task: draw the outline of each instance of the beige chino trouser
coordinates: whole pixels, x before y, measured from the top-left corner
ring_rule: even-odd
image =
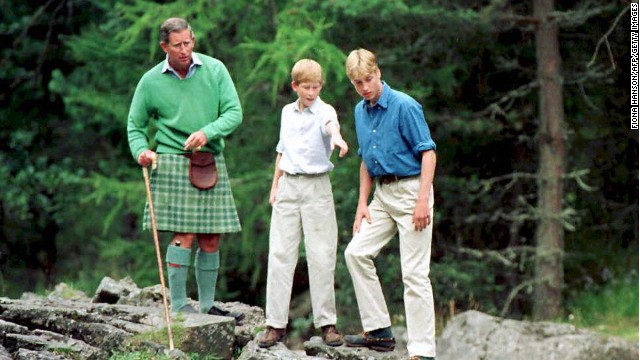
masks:
[[[412,219],[419,191],[420,177],[415,177],[398,181],[388,184],[377,184],[372,201],[369,205],[369,212],[372,220],[370,224],[363,218],[359,232],[355,234],[345,251],[346,264],[351,275],[364,331],[370,331],[391,326],[391,321],[374,263],[374,259],[385,245],[399,232],[400,257],[404,290],[404,300],[408,338],[407,348],[409,355],[431,356],[435,358],[435,320],[433,294],[429,277],[433,220],[433,188],[430,189],[429,205],[432,220],[430,225],[422,231],[416,231]]]
[[[303,235],[308,268],[310,293],[315,328],[333,324],[337,322],[334,288],[334,280],[337,246],[337,225],[332,190],[328,173],[319,175],[291,175],[285,174],[279,179],[276,200],[272,209],[270,232],[266,308],[266,325],[276,328],[285,328],[288,322],[288,318],[294,272],[298,259],[300,241]]]

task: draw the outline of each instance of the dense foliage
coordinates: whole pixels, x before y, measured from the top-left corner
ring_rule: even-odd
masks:
[[[340,232],[339,258],[336,279],[339,311],[346,325],[358,326],[351,310],[356,303],[342,254],[350,236],[357,196],[359,160],[351,113],[358,98],[344,74],[344,58],[352,48],[367,47],[378,54],[384,81],[422,102],[438,151],[432,278],[438,310],[443,319],[453,312],[471,308],[514,317],[528,316],[531,306],[532,260],[536,214],[537,125],[536,64],[530,1],[350,0],[167,1],[61,0],[11,2],[2,0],[0,34],[6,45],[1,51],[0,136],[0,175],[4,182],[0,194],[0,296],[18,296],[21,292],[43,290],[63,280],[91,293],[103,276],[132,277],[141,287],[159,282],[151,234],[142,232],[140,222],[145,193],[141,173],[130,155],[126,140],[126,117],[131,96],[140,75],[163,58],[156,29],[169,16],[187,17],[195,29],[197,51],[219,58],[228,66],[240,93],[245,115],[243,124],[227,141],[226,158],[244,231],[223,238],[222,249],[223,275],[219,282],[217,299],[264,304],[270,209],[268,202],[281,106],[295,99],[289,85],[289,69],[298,58],[311,57],[323,64],[327,80],[321,97],[336,107],[351,153],[344,159],[333,158],[336,168],[332,175]],[[583,290],[638,271],[638,132],[629,130],[629,15],[626,2],[586,1],[557,1],[563,62],[567,144],[564,222],[566,295],[571,298]],[[386,285],[401,283],[397,246],[392,243],[378,259],[380,276]],[[402,314],[402,286],[385,288],[394,314]],[[302,256],[293,295],[303,295],[308,283]]]

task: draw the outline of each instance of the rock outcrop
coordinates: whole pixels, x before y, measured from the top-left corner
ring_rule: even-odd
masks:
[[[199,314],[180,314],[172,318],[172,338],[176,349],[170,349],[168,332],[162,300],[161,288],[157,286],[140,289],[129,279],[118,281],[105,277],[92,300],[60,283],[48,297],[40,297],[33,294],[25,294],[19,301],[0,297],[0,360],[9,359],[108,359],[116,352],[142,351],[152,354],[164,354],[177,359],[188,358],[186,353],[196,353],[230,359],[238,347],[246,345],[253,337],[254,329],[264,323],[263,309],[238,303],[216,303],[222,308],[233,311],[239,311],[246,314],[242,324],[236,324],[233,318]]]
[[[273,359],[292,359],[383,360],[407,359],[405,329],[393,328],[397,343],[395,351],[384,353],[361,348],[331,347],[324,344],[319,336],[315,336],[304,343],[304,349],[293,351],[282,343],[268,349],[260,349],[256,341],[264,326],[264,314],[261,308],[239,303],[215,303],[227,311],[242,312],[246,317],[238,325],[233,318],[198,314],[181,314],[171,318],[174,349],[170,349],[160,285],[141,289],[129,279],[118,281],[105,277],[92,299],[60,283],[47,298],[27,293],[20,299],[0,298],[0,360],[29,360],[108,359],[115,353],[138,351],[148,353],[152,358],[189,359],[187,353],[196,353],[226,359],[252,360]],[[452,318],[438,340],[438,360],[517,360],[556,359],[569,360],[614,359],[619,360],[638,359],[638,344],[614,338],[607,338],[566,324],[525,322],[496,318],[473,310]],[[197,308],[197,302],[191,304]]]
[[[449,321],[438,342],[438,360],[508,360],[533,360],[537,359],[552,360],[598,360],[602,359],[635,360],[639,358],[638,344],[613,337],[604,337],[596,333],[576,328],[572,325],[547,322],[537,322],[517,321],[495,317],[476,311],[468,311],[457,316]]]

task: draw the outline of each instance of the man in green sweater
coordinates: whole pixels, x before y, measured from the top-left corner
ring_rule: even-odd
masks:
[[[194,264],[201,313],[232,316],[241,321],[242,314],[230,314],[224,310],[214,306],[215,289],[220,261],[218,246],[221,233],[239,232],[241,228],[236,209],[223,156],[224,138],[236,129],[242,121],[242,110],[234,84],[224,64],[215,58],[193,52],[196,40],[193,32],[186,20],[179,18],[169,18],[161,25],[161,46],[167,57],[143,75],[136,88],[129,111],[127,131],[130,150],[138,164],[145,167],[155,164],[151,177],[151,183],[156,221],[158,230],[172,232],[174,236],[166,254],[172,313],[197,311],[187,302],[186,287],[188,270],[191,263],[192,244],[197,239],[198,246]],[[212,189],[202,190],[193,186],[189,177],[189,157],[196,151],[214,154],[219,179]],[[156,150],[150,150],[147,126],[152,118],[157,128],[155,135]],[[147,203],[144,214],[144,229],[151,228]]]

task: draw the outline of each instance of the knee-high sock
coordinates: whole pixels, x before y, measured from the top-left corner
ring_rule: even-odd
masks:
[[[198,293],[201,313],[206,313],[210,310],[214,303],[215,295],[215,289],[217,281],[219,265],[219,252],[209,253],[202,251],[198,249],[195,262],[195,271],[198,288]]]
[[[166,258],[168,273],[168,278],[171,300],[171,312],[173,313],[178,312],[181,308],[187,304],[186,287],[187,276],[191,260],[191,249],[182,248],[177,246],[169,245],[167,251]]]

